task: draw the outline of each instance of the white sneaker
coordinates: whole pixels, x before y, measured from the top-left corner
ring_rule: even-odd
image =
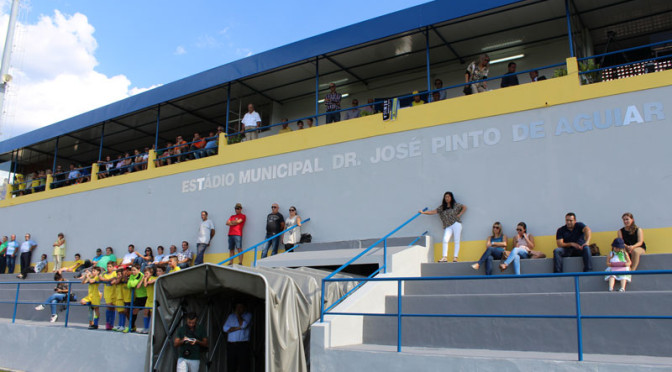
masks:
[[[41,304],[37,306],[36,305],[35,310],[40,311],[45,309],[43,305]]]
[[[58,320],[58,316],[57,314],[53,314],[51,317],[50,322],[52,323],[56,322],[57,318]]]

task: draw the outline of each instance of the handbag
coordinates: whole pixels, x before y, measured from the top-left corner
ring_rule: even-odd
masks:
[[[598,244],[592,243],[594,244],[590,244],[589,246],[591,253],[592,256],[600,256],[601,254],[598,246],[596,245]]]
[[[472,92],[471,85],[465,85],[463,89],[463,93],[466,95],[470,95],[474,92]]]
[[[312,235],[308,233],[305,233],[301,234],[300,242],[298,243],[311,243],[312,239]]]
[[[534,250],[530,250],[529,253],[529,257],[533,259],[537,259],[546,258],[546,256],[544,252]]]

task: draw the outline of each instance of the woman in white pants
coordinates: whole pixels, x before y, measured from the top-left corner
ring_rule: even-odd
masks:
[[[452,235],[454,239],[454,247],[455,245],[453,262],[458,262],[458,257],[460,245],[460,241],[462,226],[460,219],[462,215],[466,212],[467,208],[466,206],[456,202],[452,192],[448,191],[444,195],[441,205],[434,210],[426,211],[427,212],[420,211],[420,213],[430,215],[438,214],[442,222],[444,230],[442,256],[444,257],[438,262],[447,262],[448,243]]]

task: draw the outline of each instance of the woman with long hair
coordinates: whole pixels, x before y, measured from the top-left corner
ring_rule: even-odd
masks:
[[[514,247],[506,261],[500,264],[500,268],[503,272],[513,261],[514,267],[514,271],[516,275],[520,275],[520,259],[524,259],[529,258],[530,251],[535,247],[534,238],[532,235],[527,232],[527,225],[523,222],[519,222],[516,228],[517,234],[513,239]]]
[[[646,252],[646,245],[644,241],[644,234],[642,229],[636,225],[633,214],[629,212],[625,212],[622,216],[624,227],[618,230],[618,237],[622,239],[625,243],[625,249],[631,259],[632,264],[630,268],[633,271],[637,269],[639,262],[640,256]]]
[[[439,262],[447,262],[448,248],[448,244],[451,237],[454,239],[454,255],[453,262],[458,262],[462,225],[460,220],[462,215],[466,212],[467,208],[465,205],[456,202],[452,192],[448,191],[444,193],[444,194],[441,204],[436,209],[428,211],[419,211],[419,213],[429,215],[438,214],[443,225],[444,231],[443,241],[442,258]]]
[[[506,250],[508,239],[506,235],[502,231],[502,224],[498,221],[493,224],[491,234],[488,238],[486,244],[486,249],[479,261],[471,266],[475,270],[479,270],[480,266],[485,263],[485,271],[486,275],[492,275],[492,263],[493,259],[501,259],[503,254]]]

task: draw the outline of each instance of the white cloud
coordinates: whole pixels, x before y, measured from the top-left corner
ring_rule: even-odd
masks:
[[[94,35],[94,28],[83,14],[66,15],[56,10],[53,15],[43,16],[34,24],[19,24],[15,37],[15,46],[10,71],[14,78],[8,89],[2,119],[2,138],[8,138],[47,125],[122,99],[149,89],[132,87],[131,81],[125,75],[107,76],[94,70],[98,64],[95,54],[98,45]],[[0,44],[4,44],[8,15],[3,13],[0,17]]]
[[[174,54],[177,55],[183,55],[187,53],[186,49],[182,46],[177,46],[175,51]]]
[[[247,57],[252,55],[253,54],[251,50],[248,48],[236,48],[235,53],[237,54],[235,55]]]

